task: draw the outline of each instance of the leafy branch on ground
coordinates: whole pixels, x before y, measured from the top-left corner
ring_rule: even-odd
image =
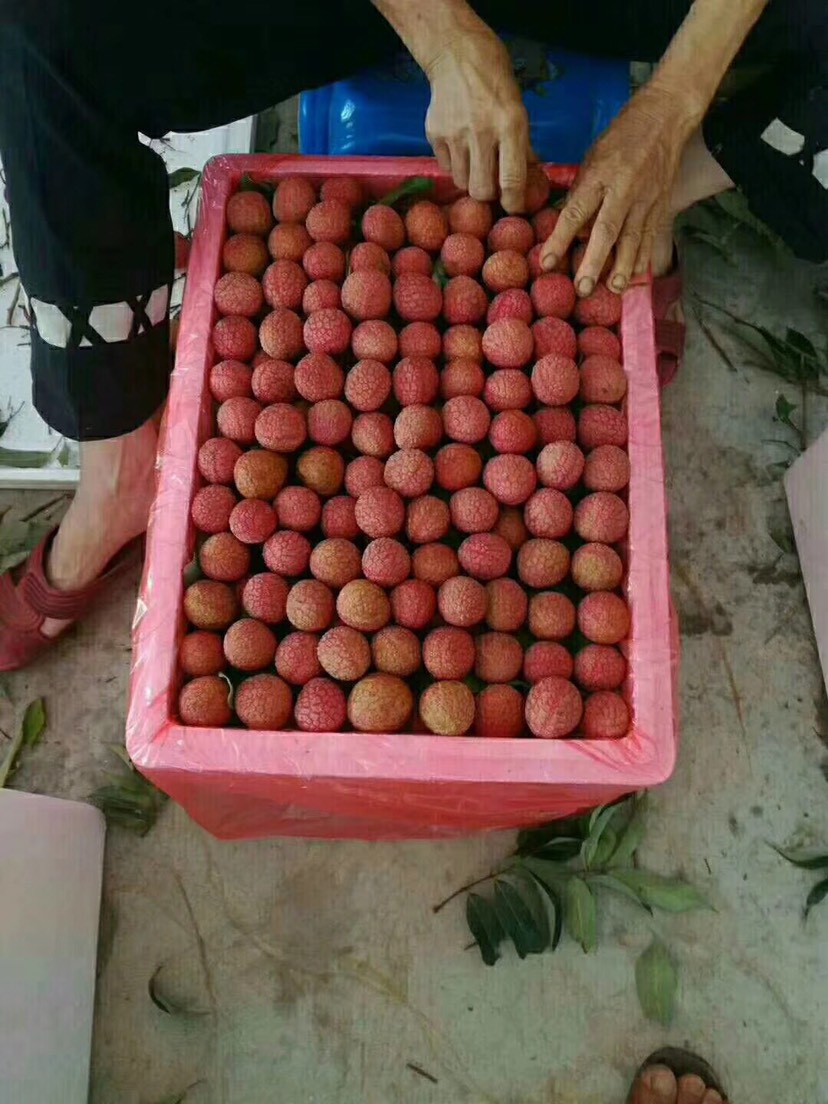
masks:
[[[743,194],[733,189],[712,197],[696,206],[696,212],[703,212],[705,225],[699,225],[695,222],[684,220],[681,229],[682,236],[687,240],[707,245],[732,267],[739,263],[730,248],[736,236],[745,229],[771,247],[773,251],[781,254],[790,252],[783,240],[752,212]]]
[[[828,870],[828,853],[811,850],[800,849],[796,850],[785,849],[771,844],[774,850],[787,861],[801,869],[812,871],[821,871],[820,879],[811,889],[806,898],[804,910],[804,919],[808,916],[811,909],[823,901],[828,895],[828,874],[824,873]]]
[[[24,751],[35,746],[39,741],[46,727],[46,716],[44,700],[39,698],[31,702],[27,707],[18,733],[11,739],[7,749],[0,762],[0,789],[6,786],[17,770]],[[7,735],[0,730],[0,734]]]
[[[163,793],[133,767],[125,748],[113,746],[112,751],[127,768],[110,776],[110,782],[91,793],[88,800],[103,812],[109,825],[114,825],[135,832],[143,837],[152,829],[167,800],[167,795]]]
[[[596,809],[590,814],[520,831],[515,850],[498,868],[482,878],[461,888],[434,908],[435,913],[459,895],[466,893],[466,921],[485,964],[491,966],[499,960],[504,943],[511,943],[520,958],[557,949],[564,932],[590,954],[598,945],[598,905],[604,894],[622,897],[651,916],[655,910],[676,913],[711,907],[702,895],[688,882],[639,869],[635,856],[644,836],[643,799],[636,797]],[[643,1014],[664,1024],[671,1022],[678,979],[677,968],[667,948],[657,936],[636,963],[636,985]],[[471,891],[489,883],[492,892],[486,896]]]

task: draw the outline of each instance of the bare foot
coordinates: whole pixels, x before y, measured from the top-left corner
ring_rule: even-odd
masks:
[[[695,1075],[684,1075],[677,1081],[671,1070],[663,1066],[653,1066],[644,1071],[636,1081],[629,1098],[629,1104],[723,1104],[722,1096],[716,1091],[707,1088],[701,1078]]]

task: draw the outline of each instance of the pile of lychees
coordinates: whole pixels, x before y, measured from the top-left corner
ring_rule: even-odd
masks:
[[[621,692],[627,665],[617,645],[628,636],[631,615],[621,592],[624,562],[616,547],[628,533],[626,383],[617,335],[622,301],[604,286],[577,301],[571,277],[585,246],[579,242],[553,273],[540,270],[540,250],[558,218],[541,170],[530,179],[526,217],[500,216],[493,206],[464,196],[445,206],[410,195],[395,204],[372,201],[354,177],[284,178],[271,197],[256,189],[236,192],[228,203],[224,271],[215,288],[214,366],[209,374],[218,434],[201,445],[197,466],[204,482],[192,502],[201,577],[186,588],[184,606],[191,629],[181,643],[180,719],[187,725],[222,726],[236,719],[250,728],[317,731],[428,732],[450,736],[618,738],[628,731],[631,717]]]

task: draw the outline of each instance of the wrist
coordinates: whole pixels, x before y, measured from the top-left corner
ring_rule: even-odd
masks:
[[[638,93],[642,100],[651,105],[654,112],[658,117],[667,119],[679,139],[686,140],[700,125],[710,105],[714,92],[709,95],[695,81],[672,72],[661,72],[657,70],[651,79]]]
[[[409,0],[373,0],[374,5],[395,30],[414,59],[430,79],[442,61],[453,56],[461,44],[475,38],[499,42],[496,35],[476,14],[465,0],[443,0],[437,5],[420,5]]]

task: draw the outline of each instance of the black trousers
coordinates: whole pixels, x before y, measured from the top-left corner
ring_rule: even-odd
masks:
[[[236,6],[212,0],[144,0],[138,18],[128,18],[109,0],[0,0],[0,149],[11,207],[15,255],[33,309],[32,360],[35,405],[48,423],[68,437],[85,440],[115,437],[140,426],[164,400],[169,370],[167,306],[173,267],[173,240],[168,210],[167,172],[160,158],[138,141],[137,131],[153,136],[211,127],[258,111],[303,89],[326,83],[389,57],[401,47],[398,38],[367,0],[303,0],[301,5],[255,0]],[[803,257],[817,261],[828,257],[828,195],[813,173],[815,158],[828,147],[828,4],[823,0],[773,0],[743,48],[741,61],[770,63],[767,75],[749,90],[710,112],[704,127],[710,149],[761,216]],[[473,5],[492,26],[566,47],[639,60],[657,60],[687,12],[691,0],[592,0],[586,19],[582,0],[476,0]]]

